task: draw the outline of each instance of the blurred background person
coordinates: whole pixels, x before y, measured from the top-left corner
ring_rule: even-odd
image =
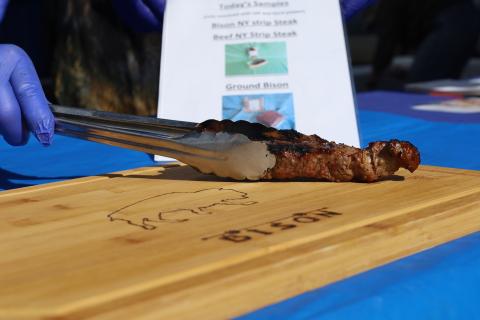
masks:
[[[468,62],[477,53],[478,41],[480,30],[480,5],[478,0],[379,0],[376,6],[353,27],[358,33],[359,25],[363,30],[363,34],[375,35],[375,51],[370,53],[371,71],[367,83],[358,85],[362,89],[373,89],[377,88],[402,90],[405,83],[429,81],[439,79],[456,79],[462,77]],[[399,56],[410,56],[411,59],[398,60]],[[358,59],[353,52],[353,60]]]

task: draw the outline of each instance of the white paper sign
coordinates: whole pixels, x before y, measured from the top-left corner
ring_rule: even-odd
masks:
[[[307,134],[317,134],[324,138],[359,147],[359,138],[357,126],[353,91],[339,0],[168,0],[167,4],[164,27],[158,116],[162,118],[199,122],[212,118],[219,119],[245,120],[261,123],[281,129],[294,129]]]

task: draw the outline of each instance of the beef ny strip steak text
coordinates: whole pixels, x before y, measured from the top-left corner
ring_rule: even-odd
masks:
[[[363,149],[353,147],[328,141],[315,135],[305,135],[293,130],[278,130],[261,125],[242,121],[233,122],[229,120],[207,120],[197,126],[196,131],[200,133],[205,132],[239,134],[247,136],[250,140],[264,142],[267,146],[268,151],[276,157],[275,165],[264,172],[259,179],[279,179],[310,178],[338,182],[354,181],[359,182],[374,182],[384,177],[392,176],[399,168],[406,168],[412,173],[418,168],[420,161],[420,154],[416,147],[408,142],[396,140],[373,142]]]

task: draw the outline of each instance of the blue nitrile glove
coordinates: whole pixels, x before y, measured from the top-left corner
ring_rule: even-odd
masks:
[[[344,16],[347,20],[360,11],[366,7],[376,2],[376,0],[340,0],[341,8],[342,8],[342,12]]]
[[[162,30],[163,22],[163,15],[164,13],[166,0],[112,0],[113,5],[120,18],[130,27],[137,32],[153,32]]]
[[[0,22],[2,21],[6,11],[9,1],[10,0],[0,0]]]
[[[33,64],[27,54],[20,48],[14,45],[2,44],[0,47],[0,133],[9,144],[17,146],[25,144],[28,140],[29,135],[29,131],[32,131],[39,141],[44,145],[49,145],[52,139],[54,130],[54,119],[45,96]]]

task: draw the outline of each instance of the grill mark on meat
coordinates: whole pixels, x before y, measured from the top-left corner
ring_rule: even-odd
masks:
[[[370,155],[370,161],[372,165],[372,167],[375,173],[376,171],[377,173],[377,168],[376,163],[374,157],[374,153],[371,152]]]
[[[267,146],[268,151],[274,154],[279,154],[287,152],[295,153],[300,154],[305,153],[312,152],[312,147],[307,145],[298,144],[278,143],[276,144],[268,143]]]
[[[315,135],[305,135],[293,130],[278,130],[256,123],[241,121],[234,122],[230,120],[219,121],[215,120],[208,120],[198,125],[196,131],[201,132],[225,132],[233,134],[243,134],[253,141],[261,141],[266,143],[268,151],[276,157],[276,165],[264,173],[261,179],[278,179],[311,178],[339,182],[349,181],[368,182],[373,182],[385,177],[392,175],[400,168],[405,168],[412,172],[418,168],[420,161],[420,155],[418,149],[409,142],[396,140],[372,142],[365,148],[361,149],[325,140]]]

